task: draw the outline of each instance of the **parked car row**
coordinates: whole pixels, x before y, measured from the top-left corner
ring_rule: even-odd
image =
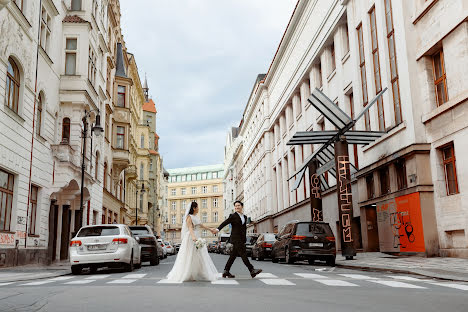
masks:
[[[76,275],[81,273],[83,269],[88,268],[91,273],[95,273],[97,269],[102,267],[113,268],[124,268],[128,273],[137,268],[141,267],[142,262],[149,261],[151,266],[158,265],[161,259],[176,253],[175,248],[169,243],[156,238],[150,227],[146,225],[138,226],[130,226],[122,224],[112,224],[107,225],[94,225],[82,227],[70,242],[69,255],[72,273]]]

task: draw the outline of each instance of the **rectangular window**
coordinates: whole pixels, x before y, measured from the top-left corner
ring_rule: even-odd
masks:
[[[103,208],[102,213],[101,222],[102,224],[106,224],[106,208]]]
[[[182,208],[184,211],[187,207],[187,202],[188,201],[184,200],[182,202]]]
[[[105,138],[109,140],[109,130],[110,120],[110,116],[108,112],[106,112],[105,123]]]
[[[207,230],[203,230],[202,233],[202,237],[207,237]]]
[[[89,49],[88,62],[88,78],[92,85],[94,86],[96,77],[97,67],[96,63],[97,61],[96,55],[90,45]]]
[[[444,55],[442,49],[432,56],[433,64],[433,70],[435,90],[436,96],[437,106],[441,105],[448,101],[446,77],[444,59]]]
[[[191,189],[191,193],[194,194],[196,194],[196,187],[192,187]]]
[[[71,3],[71,10],[76,11],[78,11],[82,9],[82,1],[80,0],[72,0]]]
[[[213,207],[218,207],[218,202],[219,204],[218,199],[218,198],[213,198]]]
[[[213,172],[212,174],[212,178],[215,179],[219,178],[218,177],[218,172]]]
[[[201,178],[202,180],[206,180],[207,178],[207,173],[202,173]]]
[[[175,225],[176,223],[176,215],[172,215],[171,220],[171,224]]]
[[[186,188],[182,188],[181,191],[181,195],[186,195]]]
[[[171,195],[174,196],[176,195],[176,189],[171,189]]]
[[[218,222],[218,212],[214,212],[213,215],[213,222]]]
[[[350,116],[353,121],[354,119],[354,98],[353,93],[350,93],[349,96],[349,106]],[[358,153],[357,144],[353,144],[354,164],[355,168],[357,169],[359,168],[358,163]],[[355,127],[353,127],[353,130],[355,130]]]
[[[367,198],[370,199],[374,198],[375,194],[374,187],[374,182],[373,173],[372,173],[367,176],[366,177],[367,194]]]
[[[202,193],[205,194],[207,193],[207,186],[202,186]]]
[[[11,222],[12,206],[13,198],[14,176],[0,169],[0,230],[5,231],[10,231]]]
[[[28,234],[35,235],[36,233],[36,229],[37,209],[38,187],[32,185],[31,187],[30,204],[30,208],[29,215],[30,213],[29,220],[29,225]]]
[[[116,144],[116,148],[120,149],[124,149],[125,133],[125,128],[123,127],[117,126],[117,133]]]
[[[191,179],[193,180],[191,181],[196,181],[197,180],[196,175],[197,174],[192,174]]]
[[[389,170],[387,166],[383,167],[385,168],[379,169],[378,174],[379,172],[380,188],[380,195],[384,195],[390,193],[390,183]]]
[[[111,67],[109,66],[107,66],[107,72],[106,87],[107,93],[110,94],[111,90],[112,79],[111,76]],[[104,64],[104,59],[103,62]]]
[[[51,23],[51,18],[50,16],[44,7],[42,8],[41,19],[40,42],[40,47],[41,45],[42,49],[48,53],[49,49],[51,33],[51,27],[50,29]]]
[[[77,48],[77,39],[75,38],[67,38],[66,41],[66,47],[65,68],[65,74],[68,75],[74,75],[76,74],[76,70]]]
[[[335,47],[333,42],[330,48],[331,52],[331,69],[333,72],[336,68],[335,51]]]
[[[319,89],[322,88],[323,84],[322,77],[322,69],[321,62],[317,65],[318,73],[318,87]]]
[[[396,173],[397,180],[397,184],[398,190],[399,190],[403,189],[407,187],[406,172],[405,160],[404,158],[400,158],[402,159],[398,159],[394,164]]]
[[[358,40],[359,48],[359,62],[360,70],[361,82],[363,101],[363,107],[366,107],[368,103],[367,84],[367,82],[365,64],[364,46],[363,37],[362,24],[360,24],[357,29]],[[368,111],[364,114],[365,130],[370,131],[370,116]]]
[[[125,107],[126,99],[126,88],[127,87],[118,85],[117,92],[118,92],[117,97],[117,106],[120,107]]]
[[[173,201],[171,203],[172,210],[176,210],[176,203],[177,202]]]
[[[202,203],[201,201],[202,205],[202,208],[207,208],[207,199],[202,199]]]
[[[398,71],[396,57],[395,39],[394,32],[391,2],[390,0],[385,0],[385,12],[386,18],[387,38],[389,53],[389,59],[391,74],[391,80],[393,96],[394,107],[395,115],[395,123],[399,125],[402,121],[402,117],[400,97]]]
[[[372,54],[374,69],[374,78],[376,93],[377,95],[382,89],[381,82],[381,78],[379,57],[378,42],[376,20],[375,11],[375,7],[373,7],[369,14],[370,22],[371,33],[372,49]],[[378,120],[379,126],[379,131],[385,131],[385,121],[384,112],[383,99],[381,96],[377,101]]]
[[[217,193],[218,191],[218,186],[216,185],[215,184],[212,188],[213,193]]]
[[[457,177],[456,168],[456,162],[453,142],[451,144],[441,148],[443,159],[445,178],[446,185],[447,195],[450,195],[459,193]]]
[[[140,201],[139,210],[143,212],[144,211],[143,207],[144,203],[144,194],[142,193],[140,193]]]

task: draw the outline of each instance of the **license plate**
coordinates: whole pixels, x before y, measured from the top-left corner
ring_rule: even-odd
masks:
[[[323,247],[323,243],[309,243],[309,247]]]
[[[106,249],[106,245],[89,245],[87,246],[88,250],[101,250]]]

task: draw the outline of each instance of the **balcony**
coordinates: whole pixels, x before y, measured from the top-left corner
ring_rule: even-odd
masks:
[[[51,145],[52,152],[53,156],[57,158],[60,162],[69,162],[78,166],[80,165],[79,153],[76,153],[76,152],[71,145],[67,144],[58,144],[54,145]]]
[[[117,149],[113,147],[113,162],[112,160],[113,168],[113,174],[116,178],[117,183],[118,182],[118,177],[122,171],[128,167],[130,163],[129,156],[129,151],[127,150],[121,149]]]
[[[137,169],[135,165],[130,165],[126,168],[125,175],[128,180],[132,180],[136,179],[138,175],[137,173]]]

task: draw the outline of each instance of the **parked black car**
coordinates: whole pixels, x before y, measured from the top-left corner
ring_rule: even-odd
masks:
[[[266,258],[271,258],[271,252],[273,243],[276,241],[275,234],[271,233],[261,233],[252,248],[252,259],[254,260],[256,259],[262,261]]]
[[[288,263],[293,263],[297,260],[308,260],[309,264],[313,264],[315,260],[325,260],[328,265],[335,266],[336,253],[335,238],[331,229],[328,223],[320,222],[309,222],[291,221],[282,228],[281,232],[276,237],[277,239],[274,243],[272,249],[272,262],[276,263],[280,258]]]
[[[252,256],[252,250],[253,246],[257,240],[257,239],[259,235],[257,234],[248,234],[246,237],[246,242],[245,244],[246,248],[247,256]]]
[[[141,251],[141,255],[142,261],[149,261],[152,266],[159,264],[160,258],[159,256],[157,240],[150,227],[146,225],[140,226],[129,226],[130,229],[134,236],[139,238],[139,243],[142,247]]]

